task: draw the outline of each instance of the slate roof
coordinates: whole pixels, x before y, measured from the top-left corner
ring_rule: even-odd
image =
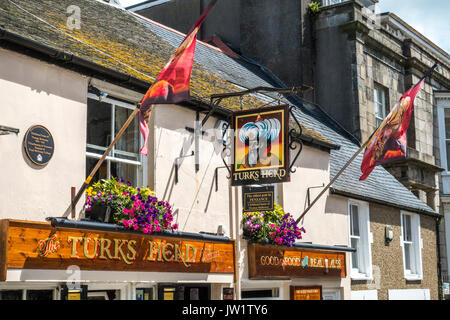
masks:
[[[3,30],[61,51],[56,58],[73,62],[71,56],[77,57],[104,68],[125,74],[150,85],[183,39],[183,35],[174,32],[162,33],[165,28],[159,28],[159,33],[149,31],[150,25],[139,20],[128,11],[94,0],[79,0],[75,2],[71,0],[0,0],[0,35]],[[222,59],[225,64],[209,70],[204,68],[205,64],[211,66],[215,64],[211,60],[218,60],[216,50],[206,50],[212,54],[204,54],[206,46],[198,45],[196,56],[191,77],[191,100],[209,103],[211,94],[239,91],[243,88],[237,84],[245,85],[257,82],[269,86],[269,80],[262,77],[252,76],[250,65],[247,79],[235,72],[240,62],[233,63],[225,58]],[[75,12],[67,9],[75,4],[80,10],[81,29],[70,28],[70,19]],[[322,137],[311,128],[303,126],[303,134],[333,147],[332,142]],[[223,100],[221,106],[230,110],[238,110],[242,106],[239,98]],[[242,105],[247,106],[261,106],[261,101],[250,95],[242,97]],[[231,68],[229,73],[226,68]]]
[[[126,11],[92,0],[56,0],[0,0],[0,43],[2,30],[48,46],[99,65],[108,70],[114,70],[151,84],[174,50],[182,41],[183,35],[160,25],[138,18]],[[191,81],[191,96],[200,101],[209,102],[209,95],[218,93],[239,91],[260,86],[269,87],[279,87],[283,84],[267,70],[260,66],[245,59],[236,59],[198,41]],[[359,168],[362,158],[362,152],[359,156],[333,185],[333,192],[390,205],[412,211],[433,214],[438,214],[417,198],[382,167],[377,167],[365,182],[359,182],[360,172]],[[297,118],[302,125],[306,135],[329,144],[340,145],[340,150],[331,149],[331,176],[332,178],[359,147],[352,137],[318,107],[301,101],[298,97],[291,96],[283,101],[297,106],[294,111]],[[81,10],[81,30],[69,29],[67,23],[67,8],[75,3]],[[274,94],[256,94],[243,97],[242,105],[253,108],[273,100]],[[221,106],[232,111],[240,108],[240,102],[237,98],[224,100]],[[63,30],[66,34],[56,30],[53,26]],[[13,2],[23,8],[17,7]],[[77,41],[72,36],[81,40]]]

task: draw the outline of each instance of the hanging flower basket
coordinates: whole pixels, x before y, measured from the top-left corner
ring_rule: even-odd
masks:
[[[134,188],[130,182],[125,182],[122,178],[120,181],[114,177],[110,179],[103,179],[86,190],[85,217],[90,220],[117,224],[129,229],[145,233],[149,233],[167,230],[177,230],[177,224],[173,224],[173,218],[172,209],[169,203],[164,201],[159,201],[155,196],[154,192],[147,188]]]
[[[299,228],[296,223],[294,218],[289,213],[285,213],[282,207],[274,203],[274,211],[256,212],[249,212],[243,213],[243,235],[248,241],[264,244],[270,244],[291,247],[297,239],[302,239],[302,233],[306,232],[303,227]]]
[[[90,208],[90,209],[86,211],[85,216],[88,220],[96,221],[100,222],[111,223],[113,222],[112,211],[112,210],[111,206],[109,206],[102,204],[93,204]]]

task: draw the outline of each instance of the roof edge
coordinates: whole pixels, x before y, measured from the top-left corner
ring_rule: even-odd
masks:
[[[361,200],[374,203],[399,209],[426,215],[435,218],[439,218],[443,215],[439,213],[430,208],[431,211],[427,211],[422,209],[408,207],[384,201],[369,197],[363,196],[348,192],[337,189],[333,187],[330,187],[330,193],[351,198],[358,200]],[[417,200],[421,201],[420,199]]]
[[[83,67],[100,74],[113,78],[122,84],[128,84],[146,90],[152,83],[140,79],[119,71],[105,67],[72,54],[55,48],[34,40],[22,36],[0,28],[0,41],[9,42],[22,47],[47,56],[54,61],[59,61],[68,64],[72,63],[72,64]]]

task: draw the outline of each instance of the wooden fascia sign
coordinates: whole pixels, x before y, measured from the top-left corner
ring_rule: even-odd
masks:
[[[0,220],[0,281],[6,281],[7,269],[51,269],[64,270],[71,266],[76,265],[82,270],[134,271],[151,272],[184,272],[234,274],[234,240],[228,242],[193,240],[184,238],[156,236],[130,233],[107,232],[91,230],[53,227],[48,223],[33,222],[14,220]]]
[[[288,279],[298,277],[320,276],[323,277],[337,277],[346,278],[346,267],[345,252],[316,250],[317,249],[306,249],[294,247],[281,247],[269,245],[249,244],[248,248],[249,270],[249,279]]]

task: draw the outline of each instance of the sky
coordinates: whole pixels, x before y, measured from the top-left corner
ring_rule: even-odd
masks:
[[[450,53],[450,0],[379,0],[376,11],[379,12],[392,12],[425,36],[448,53]],[[143,2],[143,0],[120,0],[123,7],[128,6],[136,3]]]

